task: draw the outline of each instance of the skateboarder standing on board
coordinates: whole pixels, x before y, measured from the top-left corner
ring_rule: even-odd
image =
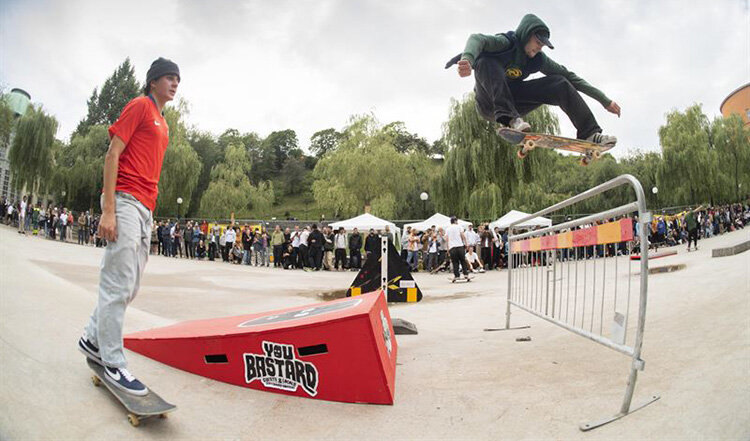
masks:
[[[554,49],[549,39],[550,31],[546,24],[534,14],[527,14],[522,19],[517,29],[503,34],[492,35],[474,34],[469,37],[463,52],[446,63],[446,69],[457,63],[459,76],[468,77],[474,70],[476,107],[480,115],[484,118],[515,130],[526,132],[531,130],[530,125],[521,118],[543,104],[559,106],[568,116],[577,130],[576,138],[599,144],[614,145],[617,137],[603,134],[592,113],[578,91],[595,99],[610,112],[620,116],[621,110],[618,104],[609,98],[602,92],[548,57],[541,51],[544,46]],[[541,72],[545,77],[524,81],[530,74]]]
[[[453,280],[460,279],[459,266],[460,265],[464,278],[468,278],[468,270],[465,255],[467,241],[462,229],[457,223],[457,218],[453,215],[450,219],[451,224],[446,230],[446,234],[451,262],[452,264],[454,276]]]
[[[173,100],[180,81],[180,72],[176,63],[161,57],[152,63],[147,74],[144,95],[134,99],[125,106],[119,118],[109,129],[111,141],[105,159],[103,193],[101,197],[102,214],[98,234],[108,241],[101,266],[98,301],[83,335],[78,342],[79,349],[90,359],[104,366],[106,374],[104,379],[120,389],[135,395],[144,396],[149,390],[128,371],[123,349],[122,333],[125,310],[136,295],[148,257],[153,219],[152,214],[156,204],[160,174],[169,139],[169,129],[163,115],[163,108],[167,102]]]

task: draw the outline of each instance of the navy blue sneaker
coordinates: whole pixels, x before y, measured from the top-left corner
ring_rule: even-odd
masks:
[[[79,339],[78,344],[78,349],[83,353],[90,359],[95,362],[101,365],[102,363],[98,348],[86,338],[85,334]]]
[[[107,366],[103,366],[106,374],[105,377],[111,384],[128,393],[138,396],[144,396],[149,393],[145,385],[138,380],[125,368],[114,368]]]

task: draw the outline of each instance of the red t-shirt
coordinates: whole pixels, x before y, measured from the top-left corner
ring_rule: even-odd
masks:
[[[129,193],[154,212],[158,193],[158,184],[164,157],[169,142],[169,129],[165,120],[158,110],[157,105],[148,97],[144,96],[133,99],[126,105],[117,121],[109,129],[110,138],[117,136],[127,145],[120,156],[115,190]]]

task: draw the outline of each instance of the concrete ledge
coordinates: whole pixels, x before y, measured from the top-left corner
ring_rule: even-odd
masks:
[[[734,255],[741,253],[750,249],[750,240],[741,243],[730,247],[720,248],[716,248],[712,250],[712,257],[722,257]]]

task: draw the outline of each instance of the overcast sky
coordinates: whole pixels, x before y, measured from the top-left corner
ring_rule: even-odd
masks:
[[[440,137],[452,98],[460,98],[473,89],[473,78],[459,78],[455,69],[443,70],[446,61],[462,50],[470,33],[497,33],[515,29],[524,13],[534,12],[548,24],[555,49],[544,48],[549,56],[600,89],[622,106],[622,118],[607,113],[596,101],[586,98],[602,128],[620,139],[614,154],[620,157],[635,148],[646,150],[658,149],[658,129],[667,111],[700,102],[710,119],[719,114],[719,104],[732,91],[750,81],[750,21],[747,0],[693,1],[529,1],[439,0],[191,1],[83,1],[0,0],[0,85],[7,89],[20,86],[59,121],[58,137],[66,140],[86,113],[86,99],[129,56],[141,83],[152,60],[162,55],[179,63],[183,79],[177,95],[190,103],[189,123],[218,135],[229,127],[266,136],[274,130],[294,129],[305,149],[313,132],[331,127],[342,130],[351,115],[373,112],[380,122],[403,121],[408,129],[431,142]],[[561,111],[562,135],[574,136],[575,130]]]

